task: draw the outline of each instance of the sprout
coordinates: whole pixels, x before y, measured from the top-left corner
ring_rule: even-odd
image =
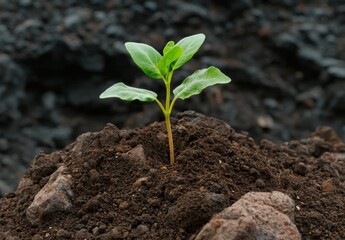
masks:
[[[177,87],[173,91],[173,98],[171,101],[171,82],[174,71],[188,62],[199,49],[205,40],[205,34],[197,34],[182,39],[176,45],[173,41],[169,41],[163,49],[163,56],[151,46],[141,43],[129,42],[125,43],[125,47],[136,64],[148,77],[163,80],[166,88],[166,95],[165,106],[158,100],[155,92],[144,89],[136,88],[128,86],[123,83],[116,83],[104,91],[100,96],[101,99],[106,98],[119,98],[126,101],[130,101],[137,100],[145,102],[151,102],[155,101],[159,106],[165,117],[166,126],[168,138],[170,154],[170,164],[174,164],[174,149],[170,118],[173,107],[177,99],[183,100],[200,93],[203,89],[216,84],[223,84],[228,83],[232,80],[225,75],[218,69],[212,66],[206,69],[198,70],[188,77]]]

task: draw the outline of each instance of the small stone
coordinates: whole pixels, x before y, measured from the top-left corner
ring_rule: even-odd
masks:
[[[282,193],[276,191],[271,193],[257,192],[251,192],[246,194],[238,201],[218,214],[214,215],[212,219],[206,224],[198,234],[195,240],[221,240],[225,239],[230,240],[253,239],[266,239],[289,240],[300,240],[301,236],[293,222],[295,205],[292,199]]]
[[[73,228],[79,230],[80,230],[84,228],[85,226],[86,225],[80,223],[78,224]]]
[[[92,234],[94,235],[98,235],[99,231],[99,227],[94,227],[92,230]]]
[[[71,189],[72,188],[71,175],[67,175],[63,173],[65,167],[61,165],[51,176],[49,180],[46,184],[36,195],[33,201],[27,209],[26,211],[26,215],[29,221],[33,224],[37,224],[41,223],[45,216],[51,215],[57,212],[65,211],[69,211],[72,207],[71,196],[72,198],[73,193]]]
[[[64,229],[59,229],[56,234],[56,237],[61,238],[70,238],[72,234],[68,231]]]
[[[63,41],[69,49],[75,51],[81,48],[82,46],[82,42],[79,37],[78,37],[75,35],[66,35],[64,36],[63,37]]]
[[[32,240],[43,240],[44,238],[38,234],[35,234],[32,238]]]
[[[106,34],[110,37],[116,37],[116,38],[124,36],[124,31],[122,27],[117,25],[111,25],[109,26],[108,26],[106,30]]]
[[[148,177],[142,177],[138,179],[133,183],[133,187],[138,188],[145,184],[145,182],[149,181],[148,180]]]
[[[22,7],[28,7],[32,5],[32,0],[20,0],[19,3]]]
[[[146,157],[143,146],[140,144],[134,148],[121,156],[125,157],[124,158],[130,161],[135,164],[142,165],[146,165]]]
[[[129,207],[129,203],[126,201],[124,201],[120,203],[119,208],[122,209],[127,209]]]
[[[26,20],[15,28],[14,32],[18,35],[24,34],[27,31],[29,31],[29,29],[37,29],[41,27],[42,27],[42,22],[36,19],[28,19]]]
[[[338,79],[345,79],[345,66],[339,67],[341,66],[331,66],[333,67],[329,67],[327,71],[330,76],[330,77]]]
[[[73,29],[80,26],[83,22],[87,20],[91,17],[92,13],[90,9],[82,8],[70,8],[67,15],[63,21],[66,28],[69,29]]]
[[[144,234],[148,232],[149,231],[149,227],[148,226],[144,224],[141,224],[137,226],[137,230],[141,233]]]
[[[87,231],[88,230],[84,228],[76,232],[75,236],[73,237],[77,240],[81,240],[90,239],[92,238],[92,234],[91,234]]]
[[[281,33],[277,38],[276,46],[277,44],[277,46],[286,50],[288,50],[292,52],[297,52],[300,47],[301,44],[295,36],[291,34],[285,33]]]
[[[318,50],[314,49],[315,48],[303,47],[298,51],[298,55],[299,59],[301,62],[301,64],[307,67],[311,68],[316,71],[319,71],[321,68],[322,70],[323,61],[323,57]]]
[[[266,115],[264,116],[258,116],[257,119],[257,123],[259,127],[266,129],[273,129],[275,125],[274,121],[270,116]]]

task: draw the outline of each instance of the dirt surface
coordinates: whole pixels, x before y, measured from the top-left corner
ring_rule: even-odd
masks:
[[[295,221],[303,239],[328,239],[336,240],[345,239],[345,214],[343,210],[345,206],[345,145],[330,128],[319,128],[308,138],[278,145],[264,139],[258,147],[246,133],[239,133],[222,121],[191,112],[185,112],[180,114],[172,121],[176,151],[176,164],[170,167],[169,163],[164,122],[155,122],[141,129],[131,130],[119,130],[113,125],[109,124],[101,132],[83,134],[73,143],[64,149],[50,154],[40,153],[33,161],[23,178],[31,180],[14,193],[6,194],[0,201],[0,239],[163,239],[168,240],[193,239],[203,225],[209,221],[213,214],[232,204],[248,191],[280,191],[292,197],[296,204]],[[37,193],[47,182],[51,174],[62,164],[66,167],[66,173],[72,176],[73,206],[69,211],[47,215],[41,224],[33,225],[27,220],[25,212]],[[214,201],[209,201],[210,195]]]
[[[101,100],[97,97],[107,88],[117,82],[123,82],[131,86],[149,89],[158,93],[159,98],[165,100],[164,84],[147,78],[135,65],[124,48],[124,43],[130,41],[148,43],[161,52],[167,40],[177,41],[186,36],[203,32],[207,38],[200,50],[190,62],[174,74],[173,88],[196,70],[214,65],[232,79],[231,84],[209,88],[186,101],[176,101],[175,112],[192,110],[227,121],[234,129],[248,131],[257,143],[262,139],[269,139],[276,143],[305,138],[319,126],[331,126],[341,139],[345,139],[345,2],[332,0],[261,0],[212,1],[206,0],[167,0],[161,1],[139,0],[49,0],[0,0],[0,195],[13,191],[33,157],[41,151],[49,152],[61,149],[73,142],[76,137],[85,132],[98,131],[109,121],[121,128],[125,127],[134,128],[143,127],[155,121],[162,121],[164,117],[158,106],[137,102],[125,103],[119,100]]]

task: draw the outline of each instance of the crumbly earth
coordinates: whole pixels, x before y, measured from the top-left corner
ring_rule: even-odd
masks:
[[[28,169],[24,177],[32,180],[32,183],[0,199],[0,239],[142,239],[159,240],[193,239],[204,224],[208,222],[213,214],[232,204],[248,191],[280,191],[292,197],[296,204],[295,221],[303,239],[345,239],[345,145],[330,128],[319,128],[308,138],[278,145],[264,139],[258,146],[246,133],[238,133],[222,121],[191,112],[184,112],[172,120],[176,155],[176,164],[170,167],[168,159],[168,144],[166,138],[164,122],[155,122],[144,128],[133,130],[118,130],[114,125],[109,125],[100,132],[85,135],[61,151],[39,154]],[[40,225],[31,225],[25,214],[26,210],[39,190],[44,186],[53,172],[61,165],[65,165],[68,173],[72,175],[73,207],[70,211],[48,215]],[[205,193],[219,194],[225,197],[220,206],[212,206],[203,200]],[[135,155],[137,160],[126,153],[142,145],[145,155]]]

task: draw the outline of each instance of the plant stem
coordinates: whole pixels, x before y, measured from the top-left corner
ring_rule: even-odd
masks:
[[[170,72],[168,75],[166,82],[165,80],[166,90],[166,100],[165,105],[166,105],[164,113],[165,117],[166,125],[167,132],[169,145],[170,159],[170,164],[173,165],[174,163],[174,149],[172,132],[170,119],[171,111],[172,110],[170,107],[170,84],[173,73],[174,72]]]
[[[170,120],[170,114],[166,114],[165,116],[166,126],[168,138],[169,145],[170,159],[170,164],[173,165],[174,163],[174,149],[172,133],[171,125]]]

